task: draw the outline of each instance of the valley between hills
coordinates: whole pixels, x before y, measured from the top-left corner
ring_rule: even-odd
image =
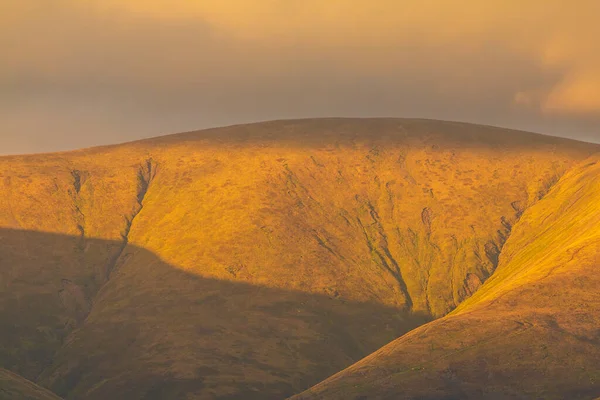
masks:
[[[0,399],[406,399],[539,399],[592,399],[600,395],[600,172],[600,145],[505,129],[452,122],[411,119],[353,119],[334,118],[266,122],[171,135],[137,142],[59,153],[0,157]]]

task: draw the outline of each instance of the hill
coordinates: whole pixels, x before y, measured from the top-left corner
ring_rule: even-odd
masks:
[[[0,369],[0,400],[13,400],[17,399],[22,400],[59,400],[61,399],[47,390],[42,388],[27,380],[4,369]]]
[[[600,392],[600,293],[600,228],[600,156],[594,156],[566,174],[544,198],[526,211],[515,225],[503,249],[497,270],[481,289],[447,316],[416,329],[294,399],[315,399],[462,398],[467,399],[500,398],[591,399]]]
[[[371,119],[327,119],[271,122],[186,133],[121,145],[63,153],[0,158],[0,172],[5,194],[0,200],[0,275],[0,321],[11,321],[1,333],[0,359],[3,366],[45,386],[67,399],[144,398],[281,398],[302,391],[425,322],[445,315],[474,293],[496,271],[503,248],[523,214],[538,203],[568,169],[598,150],[598,146],[557,138],[490,127],[425,120]]]

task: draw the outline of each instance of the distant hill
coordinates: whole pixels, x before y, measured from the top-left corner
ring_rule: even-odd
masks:
[[[278,399],[298,393],[354,363],[412,329],[463,307],[415,333],[459,319],[482,296],[496,296],[495,292],[478,290],[496,283],[507,262],[506,252],[519,249],[512,232],[547,202],[546,197],[565,172],[600,149],[597,145],[523,132],[451,122],[395,119],[321,119],[267,122],[172,135],[149,140],[73,152],[0,158],[0,179],[4,190],[0,200],[0,321],[9,328],[0,331],[0,365],[33,380],[67,399],[207,398]],[[490,325],[464,323],[456,334],[465,342],[472,331],[493,332],[496,312],[484,314]],[[341,394],[326,381],[305,396],[317,395],[321,389]],[[436,344],[413,351],[435,351]],[[507,351],[507,358],[522,357]]]

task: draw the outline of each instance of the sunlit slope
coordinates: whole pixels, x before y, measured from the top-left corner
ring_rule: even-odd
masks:
[[[95,154],[91,152],[0,158],[0,229],[0,319],[2,326],[0,333],[0,366],[10,369],[30,379],[35,379],[50,362],[66,335],[86,318],[98,289],[105,283],[109,272],[120,253],[126,237],[128,222],[139,209],[137,197],[138,187],[138,175],[143,159],[138,152],[116,150]],[[63,233],[70,236],[68,242],[57,243],[52,236],[38,236],[32,241],[26,231]],[[90,241],[89,238],[101,238],[107,241]]]
[[[129,240],[160,255],[164,260],[185,269],[215,277],[361,300],[372,300],[438,316],[446,313],[477,287],[495,267],[498,252],[518,215],[541,196],[574,161],[595,151],[598,147],[554,138],[469,125],[423,121],[367,120],[311,120],[258,124],[172,137],[137,145],[145,147],[154,169],[142,212],[136,217]]]
[[[294,399],[423,398],[506,398],[591,399],[600,391],[600,192],[600,156],[595,156],[567,173],[548,195],[525,212],[514,228],[502,251],[499,268],[476,294],[464,302],[451,314],[417,329],[391,343],[365,359],[314,387]]]
[[[175,135],[123,145],[58,154],[0,158],[0,172],[5,194],[0,200],[0,221],[1,235],[0,321],[11,321],[0,342],[2,366],[42,383],[67,398],[126,398],[191,394],[198,397],[235,396],[277,398],[297,392],[345,367],[432,316],[442,316],[479,288],[496,267],[501,247],[521,213],[540,198],[568,168],[598,150],[597,146],[521,132],[449,122],[383,119],[329,119],[261,123]],[[31,236],[31,232],[45,232],[57,235]]]
[[[29,381],[11,372],[0,368],[0,400],[60,400],[59,397]]]

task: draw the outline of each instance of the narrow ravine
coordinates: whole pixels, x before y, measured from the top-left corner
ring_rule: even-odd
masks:
[[[129,242],[129,235],[134,221],[144,207],[144,201],[152,182],[156,175],[157,165],[151,158],[146,160],[145,165],[140,165],[137,175],[137,192],[136,196],[137,200],[137,204],[131,215],[124,217],[126,222],[123,232],[121,233],[122,241],[121,245],[116,253],[109,261],[107,265],[105,279],[107,283],[110,278],[110,275],[114,270],[118,262]]]

